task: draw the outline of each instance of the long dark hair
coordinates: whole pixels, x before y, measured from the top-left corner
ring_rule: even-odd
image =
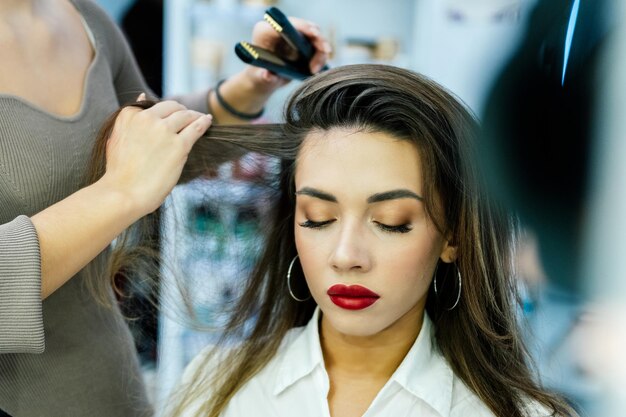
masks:
[[[307,323],[316,307],[313,300],[300,303],[290,297],[285,278],[290,260],[296,255],[294,239],[294,174],[298,150],[305,137],[313,130],[325,131],[338,127],[371,132],[383,132],[415,144],[422,162],[426,210],[438,228],[459,249],[456,264],[441,263],[437,269],[438,295],[429,294],[426,309],[435,325],[436,345],[457,375],[498,417],[523,417],[529,401],[538,403],[560,417],[575,414],[562,400],[541,389],[530,370],[527,353],[519,334],[515,311],[517,295],[513,273],[512,246],[516,223],[484,191],[473,153],[478,127],[474,118],[458,100],[435,83],[410,71],[383,65],[357,65],[337,68],[311,78],[294,92],[286,107],[284,124],[259,126],[213,126],[193,151],[183,177],[187,178],[222,160],[239,155],[244,150],[253,150],[280,157],[282,161],[272,212],[272,221],[263,252],[233,312],[216,349],[205,357],[206,362],[214,362],[215,366],[200,366],[185,386],[173,415],[192,405],[199,415],[218,416],[238,390],[265,366],[274,355],[288,330]],[[227,357],[217,362],[215,356],[232,337],[245,340],[236,347],[229,346]],[[448,311],[457,298],[457,267],[464,281],[458,307]],[[305,281],[301,271],[296,271],[291,283],[302,285],[295,292],[306,293]],[[103,153],[94,157],[94,164],[101,169],[90,180],[95,180],[103,171]]]

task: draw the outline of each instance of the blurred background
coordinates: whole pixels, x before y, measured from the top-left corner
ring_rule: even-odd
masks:
[[[626,254],[626,193],[626,128],[622,114],[626,98],[626,35],[622,25],[623,1],[595,0],[320,0],[313,2],[286,0],[97,0],[123,29],[152,90],[163,97],[209,88],[244,67],[232,50],[236,42],[250,39],[253,25],[261,20],[265,9],[275,5],[287,14],[316,22],[333,46],[330,66],[377,62],[408,68],[427,75],[453,92],[474,112],[486,128],[480,154],[491,171],[492,190],[518,213],[523,224],[517,262],[521,294],[520,318],[540,377],[545,386],[564,395],[583,416],[626,416],[626,365],[622,355],[626,350],[626,279],[621,261]],[[193,311],[202,325],[212,327],[224,322],[224,306],[234,299],[254,260],[264,216],[266,191],[257,181],[273,169],[272,161],[249,154],[243,160],[226,164],[202,179],[176,188],[161,212],[161,250],[169,267],[161,270],[160,309],[138,296],[121,300],[133,330],[151,393],[158,409],[177,382],[186,363],[216,335],[184,321],[181,293],[171,290],[175,276],[188,277]],[[293,82],[272,97],[261,122],[280,121],[283,102],[297,83]]]

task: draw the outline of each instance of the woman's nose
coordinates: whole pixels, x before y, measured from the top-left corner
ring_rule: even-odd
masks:
[[[342,272],[354,271],[365,272],[370,271],[372,264],[371,254],[367,244],[367,240],[361,228],[357,225],[346,225],[341,230],[335,244],[329,260],[330,265],[335,271]]]

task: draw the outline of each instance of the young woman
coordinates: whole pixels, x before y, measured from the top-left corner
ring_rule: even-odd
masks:
[[[574,414],[564,402],[540,388],[528,367],[526,352],[517,330],[511,240],[515,224],[484,192],[472,152],[477,130],[476,121],[455,98],[431,81],[409,71],[388,66],[362,65],[333,69],[306,82],[291,96],[283,126],[215,127],[195,145],[208,149],[226,143],[283,157],[271,229],[257,266],[236,306],[221,342],[197,357],[188,368],[173,415],[196,416],[419,416],[446,417],[489,416],[512,417]],[[204,162],[190,160],[187,169]]]

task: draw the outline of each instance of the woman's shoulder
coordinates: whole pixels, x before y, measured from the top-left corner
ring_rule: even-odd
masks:
[[[455,376],[453,384],[453,392],[452,407],[450,417],[464,417],[468,416],[477,417],[497,417],[484,402],[459,378]],[[550,417],[554,414],[544,405],[535,400],[528,399],[524,406],[524,415],[527,417]]]
[[[453,382],[452,399],[452,403],[450,417],[463,417],[467,416],[478,417],[496,417],[486,404],[459,378],[455,375]]]
[[[303,326],[297,327],[291,329],[287,331],[280,345],[278,352],[284,352],[298,337],[303,334],[307,326]]]
[[[278,375],[285,366],[286,363],[294,360],[293,353],[294,342],[301,336],[305,329],[305,327],[297,327],[288,330],[281,341],[278,348],[273,356],[266,364],[251,380],[251,385],[259,384],[265,386],[265,387],[274,386]]]
[[[185,369],[182,380],[183,383],[188,382],[198,373],[208,374],[224,361],[228,359],[228,355],[235,349],[237,345],[230,346],[212,345],[208,345],[201,350],[189,363]],[[289,330],[283,338],[275,356],[266,366],[264,369],[270,368],[284,353],[305,329],[304,327],[298,327]]]
[[[209,345],[205,347],[197,354],[193,358],[186,366],[180,381],[181,385],[189,385],[195,378],[198,373],[210,374],[212,369],[214,369],[219,360],[214,355],[221,350],[215,345]]]

